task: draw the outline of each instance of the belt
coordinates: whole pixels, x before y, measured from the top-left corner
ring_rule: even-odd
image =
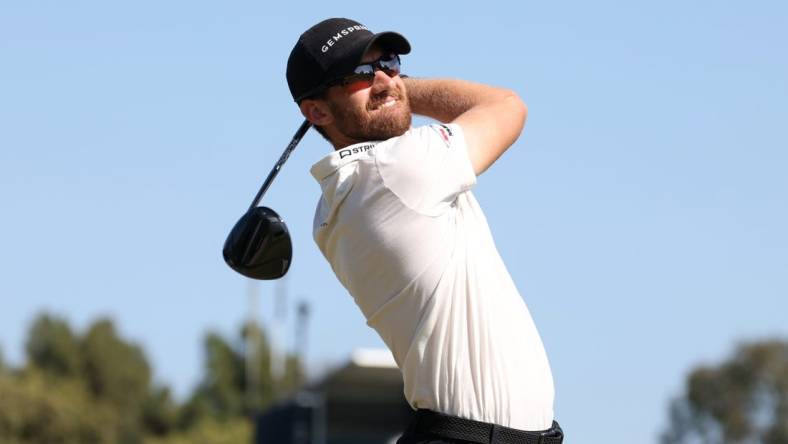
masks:
[[[410,430],[415,433],[437,435],[445,438],[463,440],[483,444],[561,444],[563,440],[563,432],[557,422],[553,421],[551,429],[544,431],[525,431],[473,420],[447,415],[424,409],[418,409]]]

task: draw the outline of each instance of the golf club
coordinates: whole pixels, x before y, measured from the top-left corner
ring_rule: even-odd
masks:
[[[234,226],[226,239],[223,249],[224,260],[233,270],[247,277],[260,280],[269,280],[281,278],[287,273],[292,260],[292,245],[289,233],[284,221],[272,208],[257,206],[284,164],[312,124],[306,119],[299,128],[261,187],[247,211]]]

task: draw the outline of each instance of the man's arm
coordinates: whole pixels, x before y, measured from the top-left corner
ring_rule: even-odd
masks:
[[[404,78],[412,111],[417,114],[433,118],[444,123],[452,122],[460,125],[464,132],[471,162],[477,176],[481,174],[499,158],[508,147],[514,143],[522,131],[527,114],[527,107],[514,91],[460,80],[438,79],[424,79]]]

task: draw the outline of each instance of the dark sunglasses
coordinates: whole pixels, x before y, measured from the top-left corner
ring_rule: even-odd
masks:
[[[379,70],[392,77],[400,74],[401,66],[400,57],[396,54],[392,53],[383,56],[376,60],[371,62],[359,65],[355,68],[353,73],[340,79],[329,83],[327,86],[343,85],[344,86],[360,82],[365,82],[371,85],[374,79],[375,72]]]

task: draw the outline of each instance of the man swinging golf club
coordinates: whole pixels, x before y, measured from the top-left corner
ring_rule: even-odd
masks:
[[[389,32],[375,34],[354,20],[336,18],[323,21],[302,33],[290,55],[286,73],[289,88],[304,117],[332,144],[334,150],[310,169],[322,190],[314,221],[314,238],[336,275],[391,351],[403,375],[405,398],[416,411],[414,419],[398,443],[561,443],[564,435],[553,417],[553,379],[543,345],[527,308],[498,253],[485,217],[471,191],[478,177],[520,136],[526,116],[526,107],[513,91],[459,80],[402,78],[400,56],[410,52],[410,43],[400,34]],[[411,113],[427,116],[441,123],[411,128]]]

